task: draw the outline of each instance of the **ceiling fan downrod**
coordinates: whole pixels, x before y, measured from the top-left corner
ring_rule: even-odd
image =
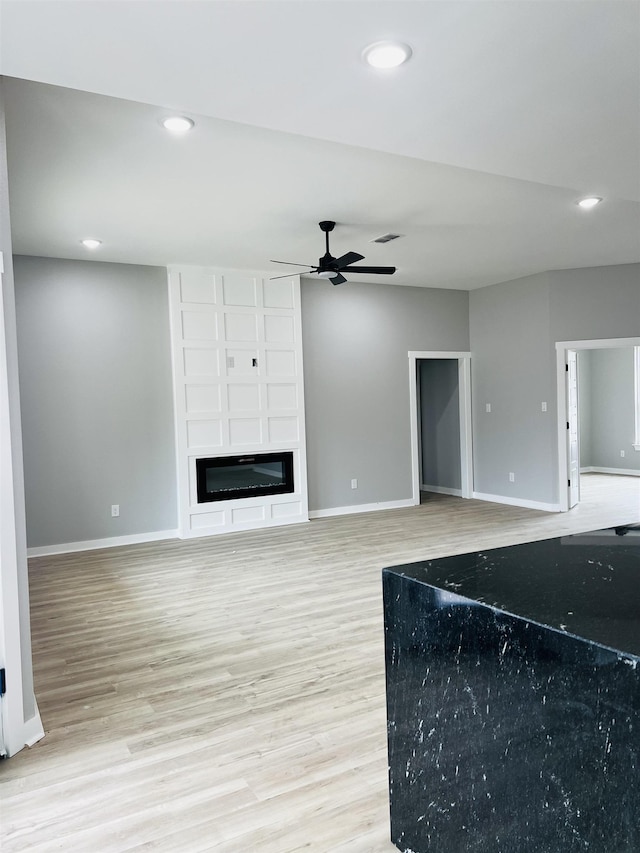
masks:
[[[329,233],[333,231],[336,225],[335,221],[325,221],[327,220],[318,222],[320,228],[325,234],[325,239],[326,253],[324,257],[319,259],[319,263],[320,267],[326,266],[333,259],[330,253],[329,244]],[[322,264],[324,260],[325,264]]]

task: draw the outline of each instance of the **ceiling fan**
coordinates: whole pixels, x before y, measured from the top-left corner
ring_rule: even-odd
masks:
[[[365,257],[355,252],[349,252],[336,259],[330,254],[329,245],[329,234],[335,227],[336,223],[332,221],[321,221],[318,226],[325,233],[326,245],[326,254],[319,258],[318,265],[302,264],[274,260],[270,262],[307,267],[309,272],[315,271],[319,277],[330,280],[334,285],[342,284],[347,281],[343,273],[377,274],[384,274],[389,275],[395,273],[396,267],[372,266],[351,266]],[[287,276],[276,276],[272,278],[283,278]]]

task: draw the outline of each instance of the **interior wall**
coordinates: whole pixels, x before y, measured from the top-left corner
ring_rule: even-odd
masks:
[[[330,282],[302,279],[302,311],[309,502],[310,511],[412,499],[412,487],[408,365],[408,351],[468,351],[468,292],[352,282],[336,288]],[[357,479],[358,489],[351,489],[350,480]]]
[[[420,419],[422,475],[421,483],[426,489],[436,490],[440,489],[457,491],[461,490],[460,421],[458,363],[457,359],[423,359],[418,362],[418,375],[420,394]]]
[[[472,360],[474,460],[474,492],[545,503],[552,501],[553,465],[555,430],[554,354],[549,345],[549,283],[546,274],[472,291],[470,295],[470,319]],[[542,412],[542,402],[547,402],[547,412]],[[509,473],[516,475],[513,483],[509,479]]]
[[[301,282],[310,511],[406,500],[412,496],[407,361],[408,350],[474,351],[473,370],[475,492],[543,503],[557,503],[556,463],[555,341],[637,335],[640,312],[640,264],[593,269],[557,271],[468,292],[352,282],[342,288],[310,279]],[[26,461],[29,545],[42,546],[175,529],[177,516],[167,297],[164,269],[103,263],[17,257],[16,272]],[[120,503],[121,517],[111,519],[110,505]],[[151,483],[140,476],[144,468],[151,472]]]
[[[633,445],[635,434],[634,387],[634,354],[632,346],[627,348],[594,350],[590,352],[590,407],[589,416],[591,449],[589,467],[640,471],[640,452],[635,451]],[[583,426],[580,422],[580,437],[582,442]],[[620,454],[621,450],[626,454],[623,458]]]
[[[578,415],[579,437],[580,468],[585,468],[593,466],[592,456],[591,423],[592,402],[591,393],[591,358],[594,350],[582,350],[577,352],[578,394],[578,404],[579,410]]]
[[[555,363],[555,342],[560,341],[635,337],[640,330],[640,264],[625,264],[605,267],[554,271],[472,291],[470,295],[470,333],[473,358],[475,491],[530,501],[550,506],[558,505],[557,460],[557,417]],[[508,472],[516,473],[515,483],[508,481]],[[486,402],[493,404],[491,414],[485,411]],[[547,412],[541,412],[541,402],[547,402]]]
[[[167,281],[165,268],[18,256],[15,260],[19,361],[22,407],[28,543],[32,548],[175,529],[177,524],[175,460]],[[120,505],[120,517],[111,517],[111,505]]]
[[[584,340],[635,337],[640,334],[640,263],[577,269],[552,271],[547,274],[550,285],[550,339],[553,344],[557,341]]]

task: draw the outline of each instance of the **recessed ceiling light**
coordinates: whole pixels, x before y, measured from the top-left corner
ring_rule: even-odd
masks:
[[[412,56],[412,51],[409,45],[397,42],[387,41],[382,41],[369,45],[363,52],[363,57],[368,64],[375,68],[382,69],[388,69],[397,67],[407,61]]]
[[[162,122],[164,128],[173,133],[180,134],[187,133],[194,125],[193,120],[183,116],[172,116],[165,118]]]
[[[602,198],[598,197],[588,197],[579,201],[578,204],[581,208],[586,209],[590,209],[594,207],[602,201]]]
[[[97,248],[103,243],[100,240],[92,238],[82,239],[81,243],[88,249],[92,250]]]

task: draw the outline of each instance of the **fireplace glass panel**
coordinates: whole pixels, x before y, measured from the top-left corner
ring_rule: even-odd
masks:
[[[208,458],[196,460],[198,503],[277,494],[290,493],[294,491],[293,473],[293,452],[288,452],[277,453]]]

